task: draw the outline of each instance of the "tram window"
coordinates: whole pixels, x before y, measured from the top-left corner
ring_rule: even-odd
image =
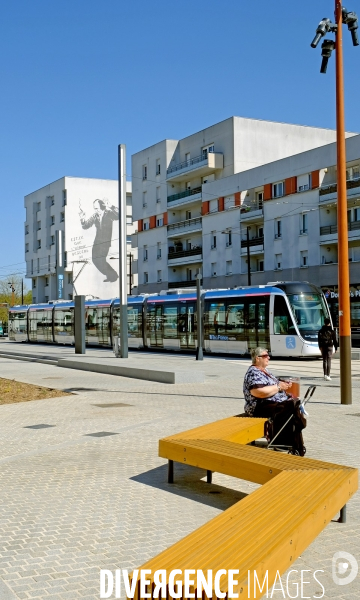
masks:
[[[194,333],[194,306],[186,305],[180,307],[179,324],[179,333]]]
[[[74,333],[73,330],[73,311],[67,310],[55,310],[54,319],[55,333],[66,333],[70,335]]]
[[[177,338],[178,334],[177,328],[178,312],[177,306],[164,306],[163,317],[164,334],[164,338],[168,339],[171,338]],[[179,323],[179,327],[181,331],[181,328]]]
[[[128,331],[131,336],[135,337],[139,337],[139,332],[141,328],[141,324],[140,320],[141,318],[141,314],[138,307],[128,306]]]
[[[230,335],[232,334],[237,335],[244,335],[245,316],[244,311],[245,311],[244,304],[236,304],[234,305],[228,305],[227,309],[226,318],[227,333]]]
[[[279,295],[274,295],[274,334],[279,335],[285,335],[290,333],[294,333],[294,328],[290,314],[284,297]]]
[[[18,312],[20,313],[10,313],[9,317],[10,321],[10,330],[14,332],[21,333],[26,333],[27,329],[26,317],[26,313]]]
[[[351,320],[351,326],[354,327],[359,327],[360,325],[360,303],[356,302],[351,302],[350,308]]]
[[[225,305],[222,301],[221,303],[210,303],[209,310],[208,321],[209,319],[209,334],[216,335],[224,333],[226,321],[225,318],[226,316]]]

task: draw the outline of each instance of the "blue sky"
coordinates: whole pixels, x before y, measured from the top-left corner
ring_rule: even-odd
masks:
[[[126,143],[130,173],[130,154],[165,138],[180,138],[233,115],[331,128],[335,127],[334,56],[330,63],[327,75],[320,75],[321,51],[309,48],[318,23],[323,16],[333,17],[334,0],[269,1],[265,0],[159,0],[152,2],[141,0],[63,0],[59,2],[44,0],[0,0],[1,145],[0,150],[1,200],[0,277],[24,268],[23,196],[65,175],[107,178],[117,178],[117,144]],[[359,93],[360,49],[352,47],[350,35],[344,27],[346,126],[350,131],[360,131]],[[349,10],[360,12],[360,0],[345,3]]]

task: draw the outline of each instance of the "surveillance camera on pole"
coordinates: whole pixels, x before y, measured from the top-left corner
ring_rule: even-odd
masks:
[[[338,267],[339,330],[340,364],[340,384],[341,404],[352,404],[351,365],[351,322],[349,292],[350,281],[349,272],[348,230],[347,215],[348,206],[347,201],[346,168],[345,123],[344,94],[343,52],[342,35],[342,24],[346,24],[351,35],[353,45],[358,47],[359,41],[357,32],[358,26],[358,18],[356,13],[347,11],[342,5],[342,0],[335,0],[335,23],[324,17],[316,29],[316,34],[310,46],[316,48],[319,42],[327,33],[335,33],[335,40],[325,39],[322,44],[322,56],[321,73],[326,73],[329,59],[335,49],[336,75],[336,89],[337,173]]]

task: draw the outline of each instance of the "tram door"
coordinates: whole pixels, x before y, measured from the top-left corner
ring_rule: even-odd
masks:
[[[186,349],[189,348],[195,348],[196,335],[195,326],[195,306],[187,303],[179,306],[179,328],[180,348]]]
[[[150,342],[150,346],[155,347],[163,347],[163,340],[164,336],[163,331],[163,307],[160,305],[153,305],[149,307],[148,315],[149,313],[149,326]]]
[[[268,321],[269,307],[269,298],[259,299],[253,301],[249,300],[247,313],[247,330],[248,346],[249,350],[258,347],[269,347],[270,340],[269,335],[269,325]]]

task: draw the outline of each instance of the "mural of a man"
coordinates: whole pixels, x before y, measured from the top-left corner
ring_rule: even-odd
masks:
[[[94,211],[93,215],[87,220],[79,201],[79,206],[80,210],[79,214],[81,223],[83,229],[88,229],[94,225],[96,229],[96,233],[92,249],[92,260],[95,267],[105,276],[104,282],[113,282],[118,279],[118,275],[106,259],[111,246],[112,237],[113,221],[118,220],[119,216],[118,208],[109,204],[108,200],[95,199],[93,203]]]

